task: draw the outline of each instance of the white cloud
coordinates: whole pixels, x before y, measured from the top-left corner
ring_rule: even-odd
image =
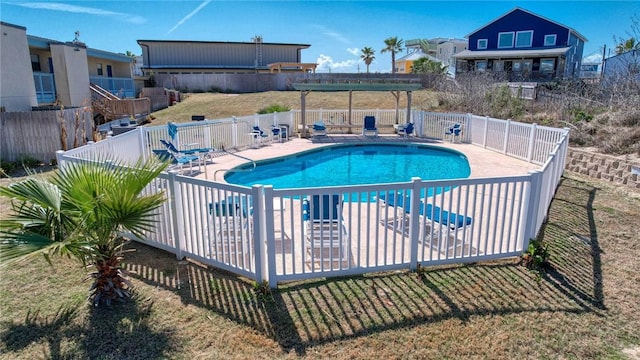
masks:
[[[325,26],[316,24],[311,26],[317,29],[325,35],[330,37],[342,43],[346,44],[350,44],[352,42],[343,35],[342,34],[327,28]]]
[[[72,5],[50,2],[27,2],[25,3],[8,3],[10,4],[28,8],[66,12],[75,13],[80,13],[93,15],[110,17],[119,20],[134,24],[143,24],[147,22],[146,18],[140,16],[106,10],[95,8]]]
[[[347,48],[347,52],[348,52],[355,56],[359,56],[360,50],[361,49],[355,48]]]
[[[316,62],[318,65],[316,71],[319,72],[356,72],[357,70],[358,60],[352,59],[343,61],[335,62],[332,57],[327,55],[322,54],[317,58]]]
[[[172,28],[167,32],[167,34],[171,33],[185,22],[195,15],[213,0],[207,0],[203,2],[199,5],[199,6],[183,18]]]

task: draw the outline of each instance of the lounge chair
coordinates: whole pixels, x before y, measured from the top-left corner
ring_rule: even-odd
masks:
[[[445,141],[448,136],[452,142],[455,142],[455,138],[459,138],[461,134],[462,130],[461,126],[458,122],[451,127],[445,129],[444,136]]]
[[[365,136],[372,134],[371,136],[378,136],[378,129],[376,128],[375,121],[375,117],[373,116],[365,116],[364,120],[363,125],[362,135]]]
[[[176,151],[173,145],[169,146],[165,145],[167,151],[163,152],[156,152],[162,161],[163,160],[167,159],[172,161],[174,167],[178,167],[181,172],[185,165],[189,164],[190,174],[194,174],[193,167],[193,162],[196,161],[198,165],[198,171],[200,167],[200,157],[196,155],[186,154]],[[161,142],[165,143],[162,139]]]
[[[246,265],[250,256],[251,238],[251,224],[252,204],[251,199],[246,195],[240,195],[236,196],[231,196],[218,202],[210,203],[208,208],[208,212],[211,218],[209,226],[211,233],[209,237],[211,242],[211,257],[226,263]]]
[[[423,232],[420,236],[420,240],[433,249],[451,256],[454,254],[457,256],[466,255],[476,255],[480,252],[472,246],[468,240],[468,230],[474,220],[470,217],[454,213],[420,200],[419,215],[425,218]],[[384,225],[408,236],[409,222],[409,215],[411,211],[411,196],[408,192],[406,194],[390,192],[381,194],[378,197],[379,202],[384,205],[394,207],[401,207],[403,211],[400,216],[381,220]],[[448,241],[440,244],[441,240],[448,237]]]
[[[414,124],[412,123],[408,123],[403,125],[398,126],[397,131],[398,134],[403,136],[405,139],[409,137],[408,136],[412,134],[414,130]]]
[[[332,268],[337,263],[341,266],[348,262],[349,256],[349,236],[342,218],[342,201],[340,195],[335,194],[331,195],[313,195],[310,202],[308,198],[303,200],[303,219],[305,223],[304,230],[305,234],[306,262],[311,263],[319,264],[324,268]]]
[[[326,126],[324,122],[322,121],[318,121],[314,123],[312,127],[313,131],[313,136],[325,136],[327,135]]]
[[[216,149],[210,148],[194,148],[182,150],[178,150],[176,146],[170,141],[161,139],[160,142],[166,147],[167,151],[175,154],[179,154],[181,156],[187,155],[196,156],[199,158],[200,163],[206,163],[207,158],[212,156]]]

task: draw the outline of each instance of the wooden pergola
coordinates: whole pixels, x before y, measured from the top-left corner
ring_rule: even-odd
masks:
[[[411,101],[412,91],[419,90],[423,87],[421,83],[376,83],[372,82],[370,83],[296,83],[292,84],[293,88],[301,91],[301,122],[302,128],[301,133],[301,137],[308,137],[308,130],[306,124],[306,96],[312,91],[348,91],[349,95],[348,124],[352,125],[352,97],[354,91],[389,91],[396,98],[396,123],[398,123],[399,117],[399,107],[400,91],[406,91],[407,95],[407,110],[406,123],[410,122],[411,118]]]

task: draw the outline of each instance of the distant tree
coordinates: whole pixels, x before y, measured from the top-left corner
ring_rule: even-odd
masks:
[[[362,55],[361,53],[360,57],[364,62],[365,63],[367,68],[366,72],[369,73],[369,67],[375,58],[374,53],[375,55],[375,50],[374,50],[370,47],[363,47],[365,48],[361,49]]]
[[[418,74],[430,74],[443,75],[447,72],[447,67],[440,62],[431,60],[427,57],[423,57],[413,62],[411,73]]]
[[[396,53],[403,51],[403,40],[396,37],[390,37],[386,39],[384,41],[386,47],[380,51],[382,52],[380,53],[391,52],[392,74],[395,74],[395,57]]]
[[[125,54],[127,57],[134,58],[137,56],[132,52],[128,50],[127,50]]]
[[[617,55],[633,50],[640,50],[640,42],[636,41],[636,39],[632,37],[625,40],[621,40],[616,46],[615,51]]]

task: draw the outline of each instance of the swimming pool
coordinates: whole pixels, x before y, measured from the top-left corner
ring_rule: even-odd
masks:
[[[418,144],[381,144],[361,143],[359,144],[335,145],[268,160],[257,161],[255,169],[251,171],[253,164],[243,164],[226,173],[225,180],[229,183],[247,186],[256,184],[271,185],[276,189],[331,186],[406,182],[417,176],[424,180],[467,178],[471,174],[468,159],[461,153],[453,150]]]

